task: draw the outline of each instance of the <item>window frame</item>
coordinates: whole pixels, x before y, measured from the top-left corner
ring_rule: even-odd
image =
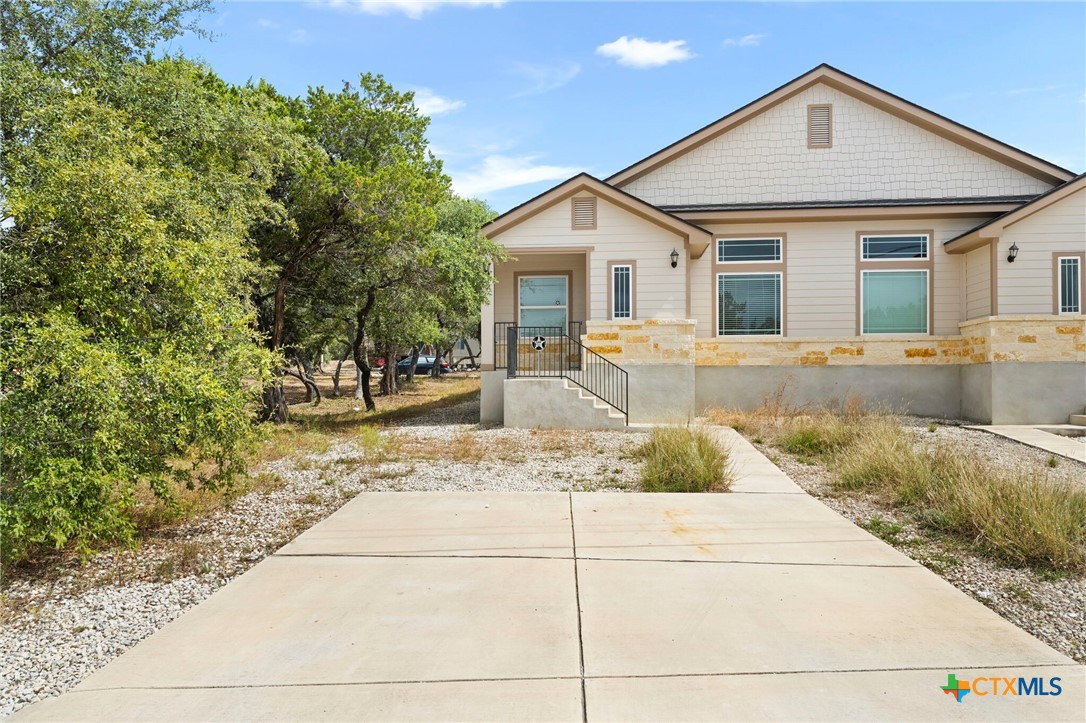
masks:
[[[1053,252],[1053,313],[1058,316],[1073,315],[1083,315],[1084,280],[1086,282],[1086,252]],[[1063,259],[1076,259],[1078,269],[1078,309],[1074,311],[1063,311],[1062,296],[1063,287],[1062,282],[1063,278],[1060,267]]]
[[[636,293],[636,260],[614,260],[608,262],[608,281],[607,304],[609,320],[632,320],[637,318]],[[615,268],[626,267],[630,269],[629,298],[629,308],[630,316],[619,317],[615,316]]]
[[[931,289],[930,271],[926,269],[896,269],[862,269],[860,275],[860,287],[859,291],[860,299],[860,328],[863,336],[931,335]],[[924,317],[926,330],[922,331],[869,332],[862,332],[863,326],[863,278],[864,274],[907,273],[915,273],[917,272],[924,273],[926,278],[925,311]]]
[[[715,275],[715,294],[714,313],[716,317],[715,337],[728,339],[743,338],[757,339],[778,337],[784,337],[784,271],[779,270],[743,271],[718,271]],[[722,321],[720,317],[720,282],[723,277],[739,277],[741,276],[778,276],[778,311],[779,319],[778,330],[772,333],[725,334],[721,327]]]
[[[570,318],[570,311],[572,306],[573,274],[569,271],[535,271],[531,272],[516,272],[514,276],[516,305],[515,316],[517,326],[521,326],[521,310],[565,308],[565,326],[562,333],[568,333]],[[565,305],[560,307],[553,305],[544,306],[534,305],[523,306],[521,303],[520,286],[521,279],[531,279],[532,278],[564,278],[566,282]]]
[[[713,338],[737,340],[781,339],[787,337],[788,320],[787,287],[788,278],[787,267],[787,234],[783,232],[768,232],[764,233],[730,234],[713,234],[713,247],[714,253],[711,266]],[[779,298],[780,328],[777,334],[721,334],[719,286],[719,274],[744,274],[748,275],[776,273],[780,278]],[[720,261],[720,242],[724,240],[734,241],[745,240],[765,240],[770,239],[779,241],[779,259],[775,261]]]
[[[714,236],[715,263],[721,265],[744,264],[778,264],[783,262],[784,246],[784,238],[780,235],[759,236],[755,235],[745,235],[741,236]],[[720,255],[726,241],[775,241],[777,245],[778,258],[774,259],[744,260],[723,260]]]
[[[906,234],[890,233],[882,233],[878,234],[868,233],[862,234],[861,239],[861,260],[866,263],[891,263],[904,262],[927,261],[931,259],[931,236],[926,233],[910,233]],[[863,244],[864,239],[891,238],[909,237],[907,236],[920,237],[925,237],[924,248],[924,256],[917,258],[865,258],[863,255],[864,251]]]
[[[855,282],[855,331],[857,337],[894,338],[925,336],[933,336],[935,332],[935,271],[936,237],[933,229],[856,231],[855,262],[856,267]],[[863,332],[863,273],[869,271],[916,271],[923,270],[927,272],[926,332]],[[900,236],[926,236],[926,257],[922,259],[864,259],[864,238],[889,237]]]

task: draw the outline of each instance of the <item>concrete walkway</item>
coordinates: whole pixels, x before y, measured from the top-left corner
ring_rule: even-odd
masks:
[[[1059,455],[1080,461],[1086,462],[1086,445],[1081,437],[1064,436],[1047,430],[1064,430],[1074,433],[1086,432],[1086,428],[1077,425],[1063,424],[1050,424],[1048,425],[973,425],[966,428],[984,431]]]
[[[365,493],[61,698],[44,701],[15,715],[18,720],[865,720],[1084,720],[1084,670],[808,496],[739,436],[725,429],[740,477],[732,494],[684,495],[565,493]],[[941,690],[949,673],[961,680],[1022,677],[1061,678],[1059,697],[982,695],[996,684],[986,683],[959,703]]]

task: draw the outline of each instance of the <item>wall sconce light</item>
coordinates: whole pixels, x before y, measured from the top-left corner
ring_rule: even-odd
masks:
[[[1013,263],[1018,255],[1019,249],[1016,243],[1012,243],[1012,245],[1009,249],[1007,260],[1009,263]]]
[[[672,268],[676,268],[678,263],[679,253],[673,248],[672,252],[670,253],[671,265]]]

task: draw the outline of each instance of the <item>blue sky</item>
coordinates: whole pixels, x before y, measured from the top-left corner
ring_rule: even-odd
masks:
[[[343,0],[334,2],[221,2],[204,24],[217,35],[212,42],[190,37],[174,41],[170,49],[203,59],[230,82],[265,78],[286,94],[303,94],[311,84],[334,88],[364,72],[381,73],[399,89],[417,91],[417,104],[433,116],[429,139],[460,192],[485,199],[502,212],[581,170],[603,178],[824,62],[939,113],[1076,172],[1086,169],[1086,3],[947,3],[487,2],[446,2]]]

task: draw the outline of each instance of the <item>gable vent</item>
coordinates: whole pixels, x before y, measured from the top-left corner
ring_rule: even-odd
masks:
[[[826,104],[822,105],[808,105],[808,148],[814,148],[832,147],[832,105]]]
[[[572,229],[587,230],[595,229],[597,225],[596,208],[596,197],[583,197],[572,199]]]

